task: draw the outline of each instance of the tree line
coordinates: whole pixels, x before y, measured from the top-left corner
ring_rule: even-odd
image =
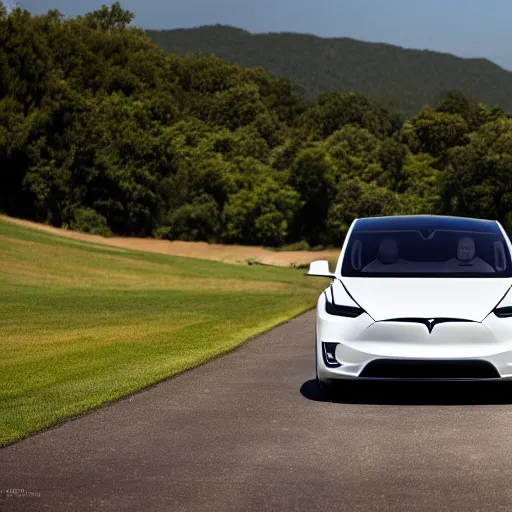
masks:
[[[512,195],[512,118],[502,109],[474,101],[459,92],[451,92],[434,108],[428,107],[406,120],[360,94],[333,90],[308,100],[288,79],[273,77],[262,68],[244,68],[212,56],[177,56],[164,52],[139,28],[132,26],[133,14],[115,3],[83,16],[64,18],[56,9],[37,17],[20,8],[8,12],[0,2],[0,211],[15,216],[94,233],[275,246],[300,242],[305,246],[339,245],[354,217],[397,214],[433,213],[496,218],[508,226]]]

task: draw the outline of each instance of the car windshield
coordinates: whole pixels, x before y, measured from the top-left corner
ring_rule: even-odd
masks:
[[[361,230],[352,232],[342,264],[342,275],[349,277],[467,277],[479,278],[512,277],[512,271],[509,251],[501,232],[486,232],[439,229],[424,230],[402,229],[384,231]]]

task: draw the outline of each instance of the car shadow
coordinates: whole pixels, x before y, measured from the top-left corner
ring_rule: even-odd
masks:
[[[394,382],[347,381],[343,381],[329,393],[321,392],[315,379],[304,382],[300,389],[302,396],[311,401],[345,404],[356,404],[402,406],[457,406],[480,405],[503,405],[512,404],[512,382]]]

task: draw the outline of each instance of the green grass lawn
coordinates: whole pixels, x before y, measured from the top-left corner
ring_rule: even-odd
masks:
[[[140,389],[202,363],[235,347],[245,340],[313,306],[319,293],[327,284],[326,280],[303,277],[304,270],[228,264],[130,251],[76,241],[15,225],[0,218],[0,447],[58,422]]]

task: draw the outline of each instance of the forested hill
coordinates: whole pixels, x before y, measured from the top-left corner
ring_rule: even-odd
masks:
[[[407,115],[415,115],[425,104],[434,105],[449,90],[456,89],[477,100],[501,106],[508,111],[512,111],[512,74],[486,59],[462,59],[449,54],[418,50],[412,50],[386,44],[371,43],[345,38],[322,38],[306,34],[284,33],[254,34],[233,27],[216,25],[197,28],[147,32],[154,41],[167,51],[182,56],[188,53],[213,54],[223,59],[246,66],[261,66],[277,77],[287,77],[312,96],[322,92],[338,89],[357,92],[373,97],[387,106],[391,106]]]

